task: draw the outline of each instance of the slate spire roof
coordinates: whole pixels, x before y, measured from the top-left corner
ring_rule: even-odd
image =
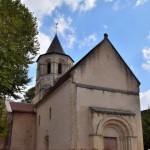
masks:
[[[57,36],[57,34],[56,34],[48,49],[46,53],[46,54],[55,53],[61,54],[65,54],[64,50],[63,49]]]

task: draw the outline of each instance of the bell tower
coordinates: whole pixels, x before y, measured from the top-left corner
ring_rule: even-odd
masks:
[[[50,88],[54,86],[57,80],[73,66],[73,60],[69,55],[65,54],[65,53],[59,41],[57,34],[56,34],[49,47],[46,53],[42,55],[41,54],[37,60],[37,68],[36,83],[35,92],[35,96],[32,102],[34,104],[41,100],[45,94],[49,91]]]

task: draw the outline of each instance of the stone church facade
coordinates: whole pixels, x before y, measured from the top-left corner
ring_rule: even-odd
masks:
[[[31,104],[16,104],[7,102],[6,107],[10,118],[10,129],[11,133],[8,135],[6,145],[7,149],[14,150],[53,150],[84,149],[89,150],[93,149],[102,150],[143,150],[143,144],[139,94],[139,87],[140,83],[109,40],[107,34],[104,34],[104,39],[76,64],[73,67],[73,59],[65,53],[56,34],[46,53],[40,56],[37,61],[37,71],[35,96]],[[25,125],[21,126],[20,127],[20,123]]]

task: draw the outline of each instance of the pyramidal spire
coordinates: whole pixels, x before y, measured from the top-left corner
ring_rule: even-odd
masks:
[[[54,38],[49,47],[46,53],[47,54],[52,53],[65,54],[64,50],[63,49],[57,36],[57,33],[56,33]]]

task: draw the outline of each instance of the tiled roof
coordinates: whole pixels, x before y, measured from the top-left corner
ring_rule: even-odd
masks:
[[[12,112],[16,112],[29,113],[35,113],[34,108],[35,107],[31,104],[23,103],[14,102],[10,102],[10,104]]]

